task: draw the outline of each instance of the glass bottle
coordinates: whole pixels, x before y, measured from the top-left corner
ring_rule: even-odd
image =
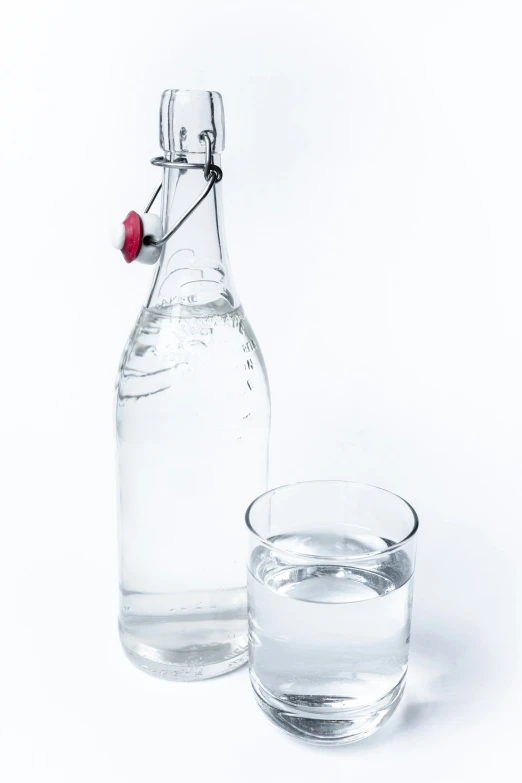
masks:
[[[232,281],[223,229],[221,183],[217,185],[163,247],[150,293],[124,350],[118,374],[116,412],[119,478],[120,634],[125,653],[139,668],[166,679],[195,680],[218,675],[243,665],[247,656],[247,637],[243,521],[247,504],[266,489],[270,408],[268,385],[263,358]],[[187,169],[163,168],[162,225],[165,232],[185,213],[205,187],[205,170],[189,166],[205,162],[204,130],[212,143],[213,161],[218,167],[224,144],[224,121],[221,95],[217,92],[169,90],[162,95],[160,118],[160,141],[167,161],[187,162]]]

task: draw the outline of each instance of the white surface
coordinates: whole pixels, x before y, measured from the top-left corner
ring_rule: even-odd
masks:
[[[3,11],[1,55],[5,83],[1,126],[3,243],[0,297],[2,320],[2,607],[0,713],[4,719],[0,773],[5,781],[253,781],[509,781],[515,779],[517,702],[520,698],[514,625],[521,509],[520,240],[521,193],[520,4],[445,0],[437,2],[285,2],[281,0],[170,2],[110,2],[15,3]],[[381,733],[355,746],[330,751],[301,745],[273,729],[252,701],[246,671],[203,684],[169,684],[146,677],[123,660],[116,633],[116,552],[111,389],[121,349],[148,289],[151,270],[136,264],[128,267],[108,243],[108,228],[131,208],[141,209],[159,176],[147,160],[158,152],[158,98],[165,87],[217,88],[224,94],[228,144],[223,157],[227,232],[238,286],[265,353],[273,392],[272,484],[325,476],[370,481],[405,495],[418,510],[421,521],[410,683],[403,709]]]

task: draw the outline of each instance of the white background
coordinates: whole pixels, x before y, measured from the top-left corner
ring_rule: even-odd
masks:
[[[521,214],[522,210],[521,17],[518,2],[273,0],[19,2],[4,6],[0,50],[3,90],[1,119],[2,257],[0,272],[2,490],[0,715],[4,718],[0,771],[4,781],[260,781],[510,781],[515,779],[517,701],[515,610],[521,510]],[[272,484],[311,478],[348,478],[382,485],[410,499],[421,519],[410,681],[402,709],[380,733],[357,745],[331,750],[305,746],[276,731],[251,698],[247,670],[200,684],[171,684],[149,678],[131,667],[120,652],[116,629],[117,594],[112,393],[118,357],[148,288],[151,269],[126,264],[107,242],[110,222],[143,205],[159,176],[147,161],[158,152],[158,104],[166,87],[217,89],[224,95],[227,129],[224,192],[228,244],[238,287],[265,354],[273,395]]]

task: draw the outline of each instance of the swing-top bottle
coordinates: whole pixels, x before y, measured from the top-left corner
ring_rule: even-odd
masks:
[[[224,122],[221,96],[215,92],[168,90],[161,99],[160,140],[164,152],[161,220],[160,233],[167,234],[207,188],[209,192],[179,228],[163,243],[150,292],[124,350],[118,376],[116,410],[119,480],[120,632],[125,653],[141,669],[166,679],[188,680],[212,677],[236,668],[246,660],[247,643],[243,519],[248,502],[266,489],[270,406],[266,372],[257,340],[243,311],[231,276],[223,229],[221,185],[214,176],[209,190],[209,173],[221,171],[220,154],[224,147]],[[152,248],[151,237],[143,236],[143,253]]]

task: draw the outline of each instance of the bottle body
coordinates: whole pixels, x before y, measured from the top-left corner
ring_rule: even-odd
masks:
[[[220,674],[244,663],[247,645],[243,518],[248,503],[266,488],[268,456],[269,402],[265,368],[252,331],[240,307],[232,310],[211,304],[195,308],[180,307],[177,313],[162,314],[160,310],[143,309],[124,353],[119,375],[117,398],[117,424],[120,491],[120,564],[121,586],[120,633],[126,653],[140,668],[168,679],[197,679]]]

